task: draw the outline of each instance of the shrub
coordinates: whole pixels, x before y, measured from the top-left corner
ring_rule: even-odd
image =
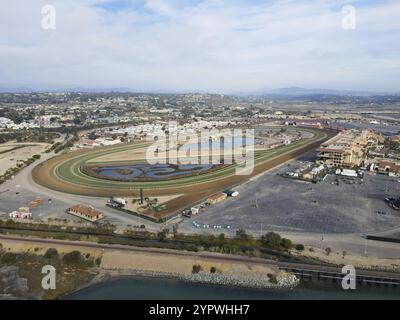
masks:
[[[63,262],[67,264],[77,264],[81,262],[82,260],[82,256],[80,251],[75,251],[77,250],[70,252],[64,255],[63,258]]]
[[[299,251],[303,251],[305,248],[303,244],[297,244],[295,247],[296,250]]]
[[[210,269],[210,273],[215,274],[217,270],[216,269],[215,267],[211,267]]]
[[[169,229],[167,228],[165,229],[164,229],[158,233],[158,239],[161,241],[165,241],[167,238],[169,233]]]
[[[58,256],[58,251],[54,248],[49,248],[44,255],[44,258],[49,259],[51,259]]]
[[[93,260],[89,260],[86,262],[86,266],[90,268],[93,268],[95,266],[95,262]]]
[[[286,250],[290,250],[292,247],[292,241],[290,239],[282,238],[281,241],[280,245],[282,245],[280,246]]]
[[[274,284],[277,284],[278,283],[276,275],[270,274],[266,275],[268,276],[270,282]]]
[[[236,232],[236,237],[237,239],[246,241],[251,239],[251,236],[247,234],[245,230],[241,229]]]
[[[95,259],[95,262],[97,266],[100,266],[101,262],[101,257],[99,257]]]
[[[5,253],[1,256],[1,261],[3,264],[10,265],[15,264],[17,260],[17,258],[16,254],[9,252]]]
[[[202,267],[199,265],[193,265],[192,272],[192,274],[196,274],[200,272],[201,270],[202,272]]]

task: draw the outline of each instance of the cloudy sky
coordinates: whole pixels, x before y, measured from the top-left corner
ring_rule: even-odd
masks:
[[[128,88],[140,91],[175,91],[252,92],[292,86],[311,88],[346,89],[376,91],[400,91],[400,0],[159,0],[2,0],[0,6],[0,87],[28,87],[38,89],[50,89],[71,87],[94,88]],[[42,29],[42,5],[53,5],[56,10],[56,30]],[[349,4],[356,8],[356,28],[348,31],[342,27],[342,7]]]

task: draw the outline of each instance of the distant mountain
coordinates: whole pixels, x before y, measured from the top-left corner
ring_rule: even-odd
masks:
[[[287,97],[289,99],[309,97],[319,97],[346,96],[361,97],[378,96],[391,95],[398,96],[400,93],[386,92],[374,92],[350,90],[315,89],[310,89],[299,87],[287,87],[277,89],[258,91],[250,93],[248,92],[237,92],[225,93],[226,95],[230,95],[244,97],[276,97],[283,98]],[[96,88],[74,87],[63,87],[51,89],[47,88],[13,87],[0,87],[0,93],[35,93],[40,92],[57,93],[61,92],[70,93],[134,93],[157,94],[183,94],[190,93],[213,94],[223,94],[223,92],[209,92],[202,90],[191,91],[169,90],[151,90],[141,89],[137,90],[124,87],[108,88]]]
[[[266,92],[265,91],[265,95],[269,95],[292,96],[309,96],[316,95],[339,96],[363,96],[384,95],[389,95],[395,93],[383,92],[371,92],[367,91],[347,90],[343,90],[321,89],[309,89],[298,87],[289,87],[287,88],[282,88],[273,90]]]
[[[128,88],[98,88],[100,89],[92,88],[88,88],[76,87],[72,87],[74,88],[69,88],[57,90],[57,91],[62,92],[73,92],[73,93],[77,92],[96,93],[102,93],[119,92],[124,93],[135,92],[137,92],[133,90]]]
[[[92,88],[72,87],[62,88],[48,89],[44,89],[24,87],[16,87],[10,88],[4,87],[0,87],[0,93],[28,93],[43,92],[56,93],[60,92],[73,93],[83,92],[88,93],[102,93],[119,92],[123,93],[128,92],[137,92],[133,90],[128,88],[104,88],[98,89]]]
[[[0,93],[19,93],[34,92],[35,90],[30,89],[32,88],[22,87],[12,88],[0,87]]]
[[[265,93],[267,94],[271,94],[291,96],[317,95],[338,95],[342,96],[346,95],[353,96],[366,96],[384,94],[386,93],[377,93],[364,91],[346,90],[319,89],[309,89],[298,87],[290,87],[286,88],[282,88],[273,90]]]

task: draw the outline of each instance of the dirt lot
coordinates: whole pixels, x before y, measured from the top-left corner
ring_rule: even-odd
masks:
[[[180,256],[178,257],[167,255],[148,253],[131,253],[114,251],[104,252],[101,265],[102,269],[111,270],[121,269],[144,270],[154,272],[159,272],[176,273],[186,275],[192,275],[192,270],[194,265],[201,265],[202,269],[208,271],[213,267],[225,274],[243,276],[266,277],[270,274],[275,274],[280,271],[276,268],[258,264],[246,263],[248,264],[233,262],[217,261],[201,257],[193,257],[189,256],[185,257]]]
[[[46,150],[50,145],[45,143],[36,143],[32,144],[26,143],[9,143],[0,145],[0,175],[4,174],[8,169],[16,166],[18,162],[26,160],[36,154],[40,154]]]

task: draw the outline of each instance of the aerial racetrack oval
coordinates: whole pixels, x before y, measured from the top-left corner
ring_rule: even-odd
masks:
[[[317,129],[297,128],[295,129],[308,133],[307,137],[298,141],[272,149],[255,150],[254,162],[255,164],[253,172],[249,175],[240,176],[236,174],[236,165],[197,166],[195,165],[187,167],[147,165],[145,159],[145,151],[149,144],[143,142],[80,150],[67,153],[55,157],[40,164],[34,168],[32,175],[35,182],[50,189],[61,192],[87,196],[107,197],[112,196],[129,196],[138,195],[140,188],[144,189],[148,195],[162,195],[179,194],[186,195],[189,201],[197,199],[239,184],[278,165],[317,147],[321,143],[333,136],[332,132]]]

